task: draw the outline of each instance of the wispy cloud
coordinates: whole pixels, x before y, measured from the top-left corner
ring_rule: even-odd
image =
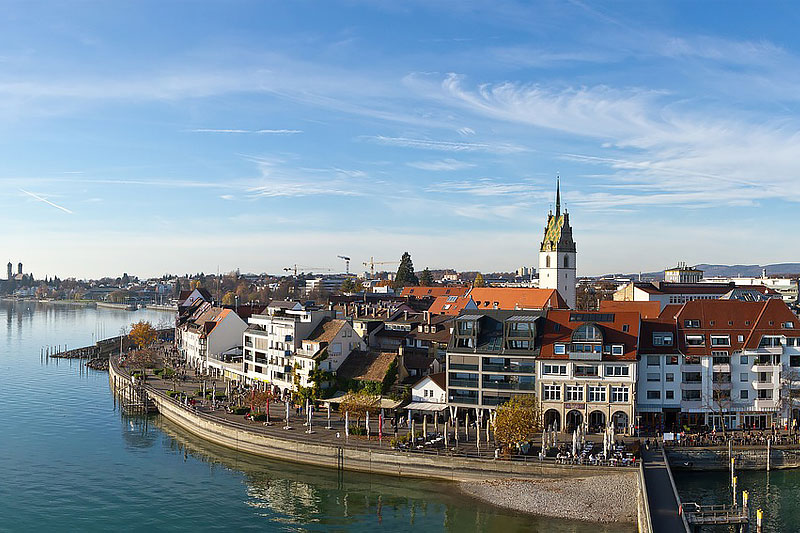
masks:
[[[49,205],[64,212],[70,214],[74,213],[70,210],[47,199],[32,192],[19,188],[21,192],[39,201]]]
[[[187,130],[187,131],[195,133],[209,133],[232,134],[264,134],[287,135],[302,134],[303,130],[287,129],[261,129],[257,130],[235,129],[221,129],[200,128]]]
[[[446,159],[434,161],[419,161],[405,163],[411,167],[423,170],[436,171],[454,171],[468,169],[476,166],[475,164],[457,160],[456,159],[446,158]]]
[[[409,148],[450,152],[483,152],[504,154],[524,152],[529,150],[525,147],[510,143],[488,143],[466,142],[446,141],[400,137],[376,136],[366,136],[365,139],[379,144]]]

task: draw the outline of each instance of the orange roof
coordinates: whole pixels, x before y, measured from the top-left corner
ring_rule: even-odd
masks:
[[[465,296],[469,290],[469,287],[463,286],[408,286],[402,288],[401,296],[406,297],[410,296],[419,297],[428,297],[451,296]]]
[[[472,301],[472,298],[465,296],[439,296],[434,301],[429,308],[428,311],[432,314],[456,316]]]
[[[639,312],[642,318],[655,318],[659,316],[660,312],[660,301],[624,301],[602,300],[600,302],[599,311],[608,313],[629,311],[634,312]]]
[[[471,290],[468,294],[474,301],[478,309],[522,310],[560,309],[568,309],[568,306],[558,292],[554,289],[520,288],[478,287]]]
[[[542,342],[540,354],[541,359],[569,359],[569,354],[555,354],[554,344],[568,344],[572,342],[572,335],[579,326],[592,322],[602,330],[604,345],[624,345],[622,356],[606,353],[602,354],[602,361],[635,361],[637,357],[638,339],[640,324],[640,317],[638,312],[617,312],[610,314],[614,321],[600,321],[601,313],[563,310],[552,310],[547,312],[546,318],[543,325]],[[598,316],[598,321],[591,320],[593,316]],[[581,320],[572,320],[572,318],[581,318]]]

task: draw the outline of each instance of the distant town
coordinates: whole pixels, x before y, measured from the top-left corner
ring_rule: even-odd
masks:
[[[558,189],[554,209],[547,215],[537,266],[522,266],[515,272],[484,273],[437,269],[414,270],[412,255],[405,253],[395,261],[371,259],[359,262],[340,255],[345,273],[321,273],[300,265],[286,266],[284,275],[228,273],[171,275],[143,280],[131,275],[95,280],[39,278],[8,262],[7,280],[0,287],[4,297],[66,304],[106,306],[133,310],[142,306],[176,311],[176,347],[191,366],[237,382],[267,386],[284,396],[352,384],[384,394],[412,397],[412,402],[466,410],[479,419],[517,395],[534,395],[541,404],[545,427],[568,432],[580,427],[599,433],[610,425],[620,434],[634,434],[642,430],[667,432],[681,428],[766,428],[796,424],[800,414],[794,395],[800,387],[800,322],[798,318],[798,275],[761,272],[758,276],[705,276],[703,270],[680,262],[658,275],[576,277],[577,249],[568,212],[562,210]]]

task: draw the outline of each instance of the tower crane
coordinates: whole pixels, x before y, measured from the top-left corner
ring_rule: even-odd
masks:
[[[337,258],[344,260],[346,263],[346,274],[349,274],[349,269],[351,258],[346,256],[340,255],[338,255]]]
[[[374,278],[375,268],[376,265],[383,265],[398,264],[400,261],[374,261],[374,257],[370,257],[370,261],[366,262],[363,262],[363,265],[370,267],[370,278]]]
[[[331,268],[319,267],[312,267],[301,265],[295,264],[288,267],[283,268],[284,271],[289,272],[293,272],[293,275],[296,277],[298,273],[298,268],[303,269],[307,269],[311,273],[314,271],[318,271],[331,272]]]

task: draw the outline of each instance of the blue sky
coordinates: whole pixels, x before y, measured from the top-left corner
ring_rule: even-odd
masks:
[[[0,251],[36,275],[87,276],[228,270],[277,273],[290,264],[342,270],[338,254],[350,255],[356,265],[368,259],[395,260],[408,249],[419,271],[426,266],[497,271],[535,263],[546,214],[553,200],[555,176],[559,172],[578,247],[578,274],[656,270],[682,262],[765,263],[798,260],[798,171],[800,167],[800,48],[797,35],[800,11],[793,3],[689,2],[546,2],[468,1],[276,2],[161,2],[4,2],[0,26]]]

